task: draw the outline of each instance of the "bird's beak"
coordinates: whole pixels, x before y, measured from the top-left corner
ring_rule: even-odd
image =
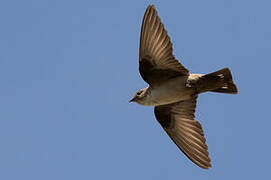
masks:
[[[133,98],[128,102],[130,103],[135,101],[135,97]]]

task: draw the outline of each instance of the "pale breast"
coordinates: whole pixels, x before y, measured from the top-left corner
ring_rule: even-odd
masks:
[[[151,88],[150,91],[150,95],[149,100],[153,106],[168,104],[184,100],[189,99],[194,92],[194,90],[190,87],[187,86],[187,77],[177,77],[166,82],[159,86]]]

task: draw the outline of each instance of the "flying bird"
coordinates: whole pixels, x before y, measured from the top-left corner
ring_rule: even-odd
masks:
[[[209,157],[208,149],[201,124],[195,120],[195,111],[198,94],[211,91],[221,93],[237,94],[237,88],[233,81],[231,73],[229,69],[225,68],[209,74],[190,74],[188,70],[174,57],[173,53],[172,44],[165,28],[158,15],[154,5],[149,5],[146,10],[144,15],[141,29],[139,55],[139,72],[143,79],[149,86],[136,92],[130,102],[135,102],[141,105],[150,106],[154,106],[154,113],[156,118],[162,127],[177,146],[190,160],[200,167],[206,169],[211,168],[211,161]]]

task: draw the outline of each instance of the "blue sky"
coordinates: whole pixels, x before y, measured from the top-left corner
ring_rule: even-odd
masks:
[[[160,180],[165,179],[205,180],[216,179],[224,180],[233,179],[270,179],[271,144],[270,137],[270,95],[271,37],[270,10],[271,2],[267,0],[189,0],[153,1],[174,45],[174,54],[191,72],[208,73],[227,67],[231,69],[239,91],[238,95],[207,93],[200,95],[195,118],[202,124],[206,136],[213,167],[208,171],[200,169],[186,158],[171,141],[154,118],[152,107],[145,107],[127,102],[138,89],[147,86],[138,73],[138,52],[141,21],[146,8],[149,2],[120,0],[109,1],[69,0],[50,0],[46,1],[36,0],[8,0],[0,2],[0,161],[0,179],[7,180],[58,180],[91,179],[95,180],[114,179],[127,179],[131,180],[146,179]]]

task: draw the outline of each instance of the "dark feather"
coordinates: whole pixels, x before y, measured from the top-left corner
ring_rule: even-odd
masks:
[[[163,25],[160,19],[157,14],[157,12],[153,6],[149,6],[146,11],[142,22],[140,42],[139,59],[139,70],[142,77],[146,82],[152,86],[163,82],[169,79],[173,78],[177,76],[185,76],[189,74],[189,71],[176,60],[172,52],[172,44],[166,30],[165,30]]]
[[[186,156],[192,161],[200,167],[206,169],[210,168],[211,166],[208,150],[208,146],[206,145],[203,131],[200,123],[194,120],[194,114],[196,106],[196,102],[197,96],[185,101],[183,101],[167,105],[157,106],[154,109],[155,116],[158,121],[173,141]]]

